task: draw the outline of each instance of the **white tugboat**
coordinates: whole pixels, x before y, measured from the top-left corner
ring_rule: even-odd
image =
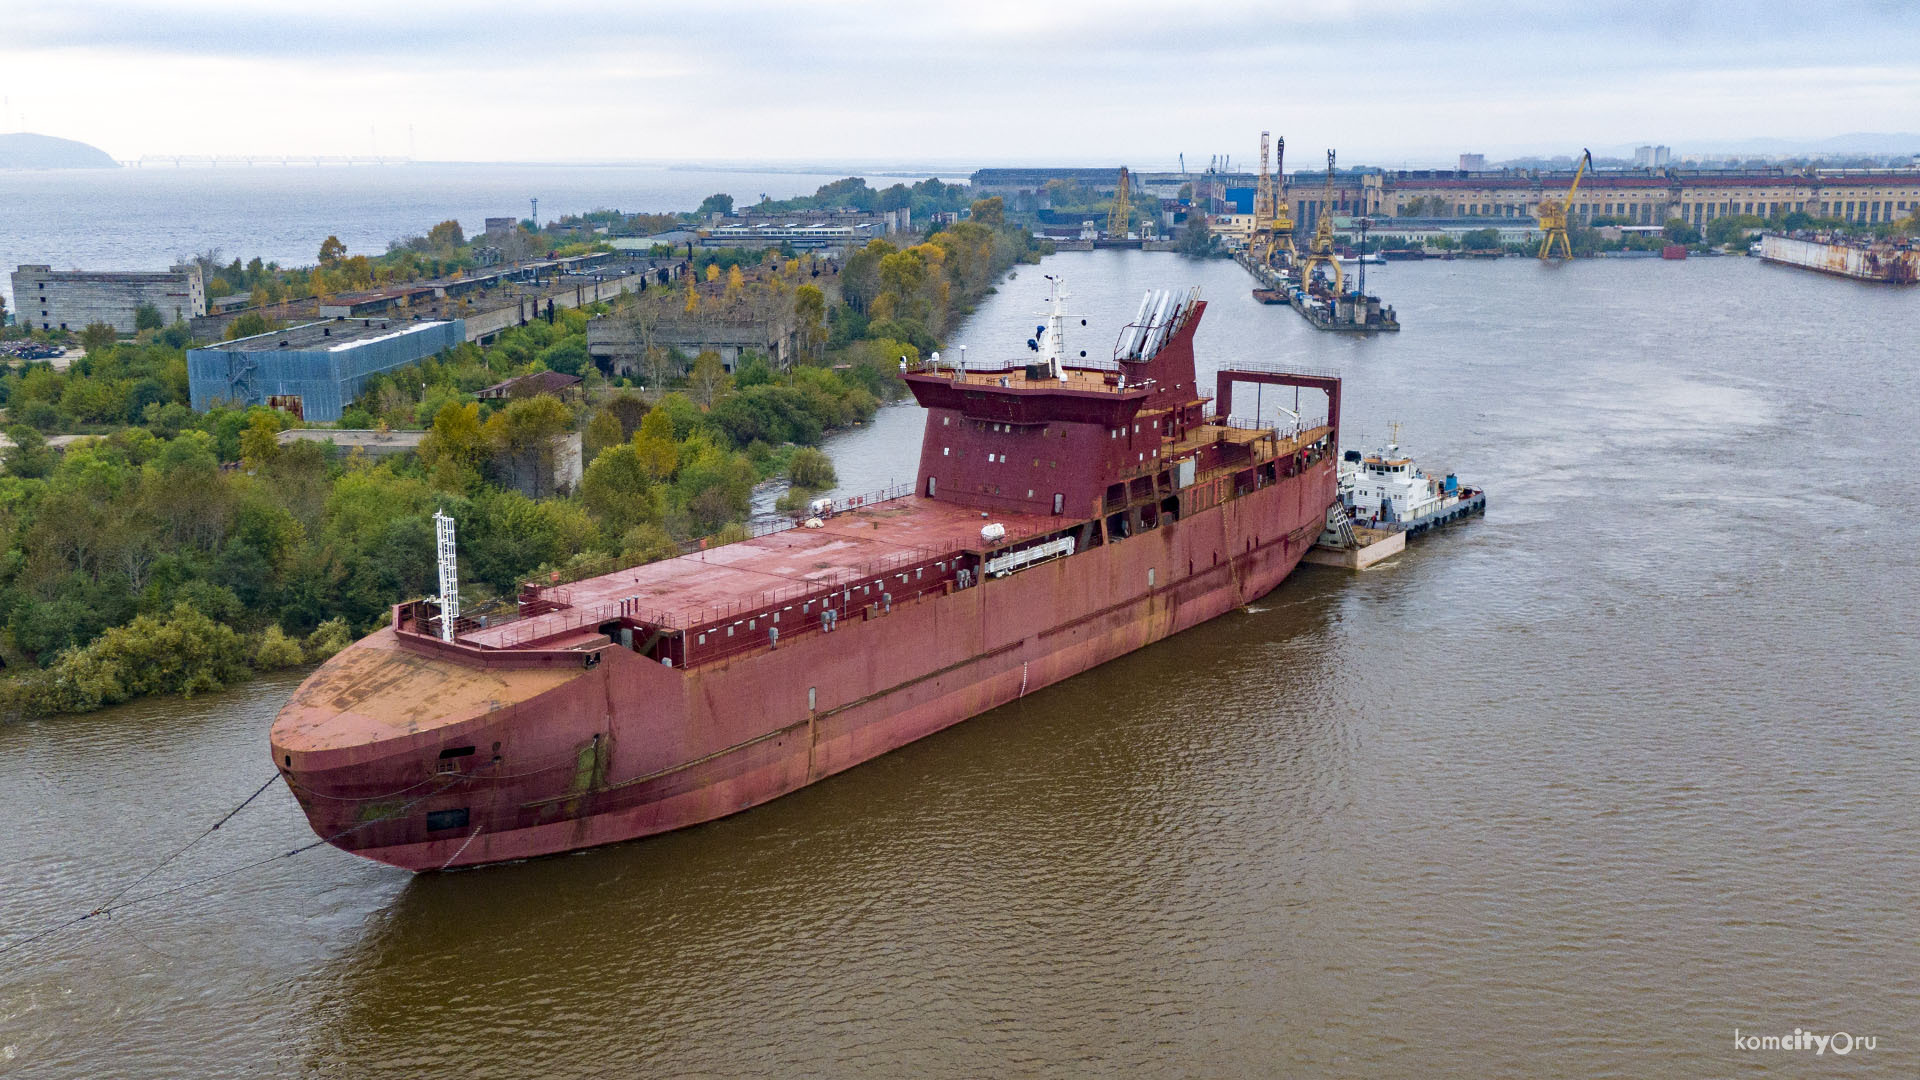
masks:
[[[1461,485],[1451,472],[1443,478],[1430,477],[1399,447],[1397,423],[1390,442],[1369,455],[1353,449],[1343,453],[1338,475],[1338,503],[1329,508],[1325,530],[1307,561],[1359,569],[1404,550],[1406,539],[1485,511],[1485,492]]]

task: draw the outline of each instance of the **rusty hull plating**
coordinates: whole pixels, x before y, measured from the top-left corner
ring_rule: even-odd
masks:
[[[1335,493],[1339,379],[1248,365],[1219,373],[1216,416],[1196,390],[1192,339],[1206,305],[1192,295],[1161,310],[1112,364],[960,371],[922,366],[905,377],[928,416],[915,488],[842,504],[816,528],[800,527],[563,585],[525,587],[516,617],[484,627],[458,619],[453,641],[439,639],[439,612],[430,600],[397,605],[392,624],[328,661],[301,686],[272,726],[272,755],[317,833],[344,850],[416,871],[552,854],[687,827],[764,802],[1233,609],[1278,586],[1316,539]],[[1233,382],[1303,386],[1327,393],[1327,420],[1284,432],[1229,418]]]

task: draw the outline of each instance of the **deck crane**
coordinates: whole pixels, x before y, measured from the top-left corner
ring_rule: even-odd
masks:
[[[1327,171],[1322,205],[1318,217],[1315,232],[1309,243],[1308,255],[1301,267],[1299,280],[1302,287],[1309,286],[1314,268],[1324,265],[1331,269],[1333,276],[1333,290],[1337,295],[1344,289],[1344,271],[1334,250],[1333,221],[1335,150],[1329,149],[1327,153]]]
[[[1107,236],[1112,239],[1124,239],[1128,236],[1130,221],[1129,174],[1127,168],[1121,167],[1114,196],[1111,204],[1107,227]]]
[[[1572,256],[1568,227],[1569,214],[1586,168],[1591,165],[1590,150],[1584,150],[1570,189],[1564,199],[1543,197],[1537,210],[1539,224],[1544,234],[1538,257],[1543,260],[1553,259],[1556,243],[1564,253],[1563,257],[1570,260]]]

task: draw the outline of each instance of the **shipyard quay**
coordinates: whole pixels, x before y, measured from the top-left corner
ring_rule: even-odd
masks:
[[[1746,215],[1768,218],[1795,212],[1867,225],[1897,222],[1920,209],[1920,169],[1809,170],[1783,168],[1710,170],[1669,167],[1589,171],[1568,216],[1581,223],[1600,218],[1657,226],[1676,218],[1699,227],[1719,217]],[[1533,220],[1543,198],[1564,194],[1573,179],[1573,170],[1407,170],[1364,166],[1336,173],[1331,201],[1323,192],[1324,171],[1303,170],[1286,173],[1286,197],[1296,227],[1311,228],[1329,206],[1335,215],[1375,215],[1384,231],[1395,217],[1458,217]],[[1049,182],[1083,184],[1096,191],[1112,189],[1118,167],[1105,169],[981,169],[972,174],[975,187],[1038,209],[1047,208]],[[1170,196],[1187,184],[1199,195],[1251,197],[1258,177],[1247,172],[1200,174],[1142,172],[1129,179],[1144,190]]]

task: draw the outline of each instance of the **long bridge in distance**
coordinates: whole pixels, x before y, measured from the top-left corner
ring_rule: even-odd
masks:
[[[269,166],[353,166],[366,165],[379,166],[412,164],[413,158],[404,156],[279,154],[243,155],[145,154],[137,160],[121,162],[125,166],[138,167],[169,165],[174,167]]]

